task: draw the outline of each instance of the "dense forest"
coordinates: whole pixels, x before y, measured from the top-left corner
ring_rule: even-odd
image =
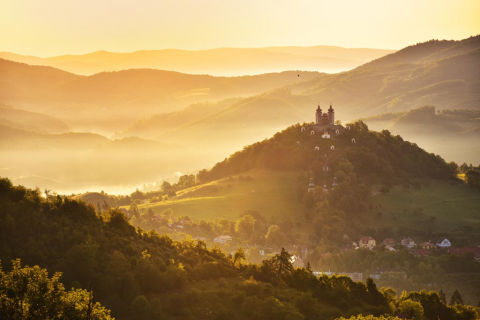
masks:
[[[257,265],[245,263],[243,249],[228,255],[216,249],[208,249],[202,241],[176,242],[167,237],[136,229],[129,224],[121,212],[113,209],[99,216],[93,208],[81,202],[58,196],[42,198],[38,191],[12,185],[8,179],[1,179],[0,184],[0,257],[3,267],[0,277],[0,314],[15,314],[9,319],[59,319],[71,314],[73,319],[109,319],[109,313],[102,305],[111,310],[112,316],[123,319],[330,319],[355,315],[394,316],[422,319],[475,319],[478,315],[474,307],[463,305],[457,298],[450,306],[443,302],[440,295],[434,292],[418,292],[402,293],[399,297],[390,289],[379,289],[370,278],[364,284],[343,276],[314,276],[309,268],[293,268],[289,253],[285,250]],[[29,266],[36,265],[40,267],[22,267],[22,263]],[[63,272],[49,277],[48,273]],[[60,281],[70,290],[66,291]]]

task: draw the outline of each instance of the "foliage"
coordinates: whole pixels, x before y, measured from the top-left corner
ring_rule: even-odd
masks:
[[[258,265],[240,263],[243,258],[241,249],[231,257],[216,248],[210,249],[201,241],[176,242],[167,237],[136,229],[128,223],[122,213],[114,210],[97,217],[93,208],[71,199],[60,197],[41,198],[38,191],[12,186],[8,179],[0,179],[0,257],[3,262],[17,257],[32,265],[38,265],[51,271],[63,271],[66,287],[94,289],[96,298],[119,319],[146,319],[165,318],[188,319],[332,319],[343,316],[347,317],[358,314],[393,315],[392,301],[379,291],[371,279],[364,283],[352,281],[349,277],[325,276],[315,277],[309,269],[293,268],[290,260],[291,254],[284,250]],[[55,277],[48,278],[45,270],[39,271],[43,276],[36,275],[40,267],[33,267],[23,283],[40,279],[46,284],[41,288],[49,288],[48,283],[53,283],[54,293],[62,288]],[[89,293],[82,289],[75,289],[66,295],[81,309],[91,301]],[[439,299],[437,305],[448,311],[443,319],[459,319],[457,315],[471,316],[471,309],[445,306]],[[27,299],[58,299],[58,295],[51,295],[49,289]],[[435,320],[428,306],[421,301],[427,320]],[[14,307],[8,312],[25,312],[22,308]],[[99,312],[109,313],[98,304]],[[413,292],[407,299],[416,300]]]
[[[396,313],[401,318],[408,319],[419,320],[423,319],[423,314],[424,312],[422,304],[416,301],[411,300],[409,299],[405,299],[399,303]]]
[[[66,291],[63,285],[60,281],[61,273],[56,273],[50,278],[47,271],[37,266],[31,267],[26,266],[22,267],[19,259],[12,261],[11,271],[4,271],[0,268],[0,318],[12,320],[31,319],[50,319],[93,320],[108,320],[113,319],[110,315],[110,311],[105,308],[98,302],[94,302],[92,293],[82,289],[73,289]]]

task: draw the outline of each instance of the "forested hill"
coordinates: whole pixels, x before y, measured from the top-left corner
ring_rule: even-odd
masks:
[[[328,164],[328,174],[323,175],[324,180],[336,176],[340,181],[349,179],[348,175],[353,175],[363,178],[370,183],[390,185],[418,179],[431,178],[446,180],[453,179],[455,171],[455,164],[447,164],[441,157],[427,152],[416,145],[404,140],[399,136],[393,136],[387,131],[378,132],[370,131],[363,122],[357,122],[346,126],[337,133],[333,133],[328,140],[321,137],[322,133],[312,134],[311,130],[312,124],[299,124],[292,126],[268,139],[248,146],[223,161],[218,163],[210,170],[204,170],[199,173],[199,180],[208,181],[239,173],[256,168],[261,168],[281,170],[299,170],[311,173],[319,178],[320,173]]]
[[[308,268],[294,269],[288,253],[284,251],[266,260],[260,265],[244,265],[244,252],[240,249],[231,258],[217,249],[208,249],[203,242],[175,242],[168,238],[136,230],[128,223],[120,212],[112,211],[101,217],[97,216],[92,208],[80,202],[57,196],[43,199],[38,191],[12,186],[8,179],[0,179],[0,257],[3,269],[0,273],[0,314],[15,314],[20,318],[46,318],[63,315],[53,312],[59,309],[45,296],[53,288],[41,292],[33,290],[43,279],[35,276],[34,269],[19,269],[19,262],[13,263],[12,273],[8,261],[18,258],[28,265],[36,264],[50,272],[61,271],[66,286],[93,290],[95,298],[112,310],[112,314],[119,319],[329,319],[356,314],[391,315],[403,315],[406,310],[423,315],[425,319],[476,319],[478,315],[473,307],[460,305],[447,306],[436,292],[412,292],[397,299],[392,290],[381,292],[370,278],[366,283],[354,282],[348,277],[315,277]],[[19,276],[24,280],[21,286],[12,286]],[[75,319],[93,319],[77,312]],[[106,315],[97,314],[94,319],[111,319]],[[27,288],[28,296],[21,290]],[[52,281],[58,281],[57,275]]]

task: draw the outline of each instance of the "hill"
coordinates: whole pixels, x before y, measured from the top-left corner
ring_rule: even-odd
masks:
[[[343,212],[335,223],[343,232],[358,237],[367,232],[384,237],[399,236],[409,232],[421,238],[436,237],[446,234],[458,241],[480,241],[480,235],[474,232],[465,237],[461,231],[465,227],[480,223],[479,211],[480,195],[455,179],[455,165],[447,163],[436,155],[427,153],[416,145],[403,140],[400,136],[392,136],[388,131],[370,132],[362,122],[348,125],[350,129],[343,129],[331,139],[323,139],[318,135],[310,135],[310,130],[305,130],[310,124],[292,126],[269,139],[249,146],[218,163],[211,170],[203,170],[198,173],[199,185],[178,191],[175,198],[152,201],[141,204],[137,207],[145,211],[152,209],[155,214],[169,211],[176,217],[186,216],[197,221],[219,218],[235,220],[247,212],[257,212],[270,223],[293,222],[303,225],[303,232],[310,228],[306,222],[312,209],[312,201],[326,201],[329,205],[322,211],[337,210]],[[419,220],[428,218],[436,219],[435,235],[423,233],[418,227]],[[354,225],[343,225],[341,220],[357,216],[363,217]],[[423,212],[399,217],[400,212],[419,209]],[[307,192],[309,181],[315,185],[315,192]],[[402,201],[408,195],[410,204],[406,206]],[[377,213],[383,211],[383,218],[378,220]],[[390,231],[384,232],[387,227]]]
[[[358,122],[333,131],[330,139],[323,139],[320,133],[311,134],[311,123],[292,126],[268,139],[249,146],[218,163],[209,170],[201,170],[196,177],[196,183],[185,188],[174,187],[175,192],[164,186],[161,191],[131,196],[131,204],[123,207],[129,211],[131,223],[146,229],[153,229],[179,239],[191,237],[204,240],[213,245],[219,245],[228,250],[240,245],[250,249],[249,260],[258,261],[263,258],[256,251],[266,254],[284,247],[293,252],[319,270],[358,272],[365,274],[377,274],[382,284],[400,290],[428,287],[450,292],[457,288],[467,293],[470,301],[476,301],[480,296],[478,288],[480,268],[472,255],[460,256],[446,249],[421,250],[420,243],[432,241],[433,245],[448,237],[455,249],[471,252],[480,242],[480,193],[456,178],[456,166],[387,131],[377,132],[369,131],[365,124]],[[358,250],[359,239],[366,236],[376,239],[376,250]],[[418,247],[408,250],[399,242],[405,238],[413,238]],[[392,239],[397,244],[390,250],[381,243],[385,239]],[[465,283],[460,275],[470,273],[472,282]],[[231,236],[222,245],[221,235]]]
[[[231,145],[235,147],[225,150],[232,151],[261,138],[267,137],[290,123],[308,121],[312,116],[312,108],[320,102],[323,107],[332,101],[338,119],[358,119],[385,113],[405,112],[423,105],[433,105],[439,110],[460,110],[464,109],[477,110],[480,103],[480,97],[477,89],[480,85],[476,72],[479,68],[480,36],[458,41],[432,41],[411,46],[361,66],[353,70],[336,74],[325,75],[311,80],[302,81],[255,96],[217,104],[214,109],[211,105],[197,105],[194,113],[191,108],[168,114],[160,114],[143,119],[119,135],[137,135],[152,138],[173,140],[180,144],[184,141],[202,140],[227,147]],[[422,147],[436,151],[449,160],[462,161],[476,162],[474,153],[466,151],[456,158],[451,148],[442,148],[441,144],[436,143],[431,131],[428,136],[418,138],[401,130],[410,140],[421,143]],[[451,139],[450,147],[458,144],[459,139]],[[176,120],[166,124],[173,116]],[[205,108],[205,113],[200,112],[201,108]]]
[[[396,134],[399,134],[406,139],[414,141],[419,145],[433,152],[441,154],[446,158],[461,163],[477,163],[480,150],[480,146],[478,142],[480,131],[480,111],[460,109],[456,110],[440,110],[437,112],[435,107],[431,106],[426,106],[405,112],[385,114],[362,119],[371,127],[376,130],[387,129]]]
[[[379,290],[371,278],[364,282],[355,282],[345,276],[315,276],[309,268],[293,268],[290,254],[284,249],[257,265],[244,263],[245,255],[242,249],[228,256],[216,248],[210,249],[201,241],[178,242],[152,232],[147,233],[133,228],[119,211],[111,210],[98,217],[92,208],[82,203],[61,196],[43,199],[37,191],[11,185],[8,179],[0,179],[0,234],[3,242],[0,250],[1,272],[3,284],[0,290],[5,293],[4,303],[0,307],[1,314],[21,314],[50,315],[60,309],[59,301],[65,303],[69,315],[73,314],[72,305],[88,314],[93,297],[112,311],[112,315],[119,319],[146,318],[208,319],[222,317],[241,320],[256,317],[262,319],[331,319],[358,314],[393,315],[399,314],[403,303],[415,303],[424,310],[425,319],[434,320],[440,317],[447,320],[476,319],[478,314],[473,307],[460,305],[450,306],[443,302],[437,292],[407,292],[398,299],[392,290]],[[68,300],[58,298],[64,286],[58,281],[60,274],[55,274],[52,279],[56,286],[47,286],[48,273],[62,271],[62,281],[75,292]],[[95,319],[108,319],[109,311],[95,303]],[[6,303],[17,300],[35,302],[35,308],[24,308]],[[25,263],[36,267],[21,267],[20,260],[4,263],[12,259],[20,259]],[[39,292],[36,287],[48,288]],[[76,315],[83,320],[79,310]],[[49,294],[56,299],[48,299]]]
[[[390,113],[403,113],[428,103],[438,110],[478,110],[477,96],[478,78],[473,71],[478,70],[476,54],[479,36],[459,41],[432,41],[409,47],[347,72],[331,75],[325,74],[289,72],[248,77],[211,77],[203,75],[190,75],[154,70],[129,70],[85,76],[74,75],[50,68],[32,67],[12,62],[2,61],[15,76],[7,77],[0,71],[2,91],[0,100],[23,101],[23,104],[10,103],[18,108],[52,116],[66,122],[72,131],[87,132],[118,138],[136,137],[156,141],[163,146],[168,142],[178,147],[175,154],[168,148],[140,148],[133,152],[127,146],[112,165],[104,164],[105,153],[99,152],[101,165],[92,160],[91,156],[75,157],[68,151],[69,166],[59,174],[56,159],[48,149],[25,155],[22,168],[17,160],[1,166],[2,172],[18,181],[19,177],[34,176],[55,180],[59,176],[69,176],[68,181],[83,181],[81,189],[66,188],[56,185],[55,190],[81,192],[103,186],[116,184],[115,189],[130,193],[139,185],[172,177],[175,172],[190,172],[210,166],[220,159],[248,144],[269,137],[291,123],[311,121],[313,110],[318,103],[333,102],[337,118],[343,121]],[[478,163],[477,153],[480,147],[475,134],[452,134],[446,138],[435,131],[421,133],[397,132],[391,127],[393,133],[402,133],[405,138],[416,143],[424,149],[434,151],[449,161]],[[54,82],[40,77],[41,72],[56,74]],[[128,177],[124,175],[125,168],[135,168],[136,174]],[[6,90],[8,86],[21,87],[23,90]],[[82,177],[72,176],[72,172],[82,172]],[[116,151],[127,144],[117,144]],[[404,118],[403,122],[411,122],[412,118]],[[438,122],[440,132],[443,124]],[[467,146],[459,150],[458,145]]]
[[[387,112],[408,110],[416,106],[433,105],[440,109],[451,109],[468,108],[478,109],[480,97],[476,89],[479,85],[479,79],[475,72],[479,69],[480,41],[480,35],[459,41],[439,41],[435,40],[410,46],[391,54],[368,63],[348,72],[332,75],[325,77],[318,81],[310,81],[292,86],[292,91],[312,97],[321,102],[333,101],[344,108],[346,114],[358,116],[374,115]]]
[[[66,55],[44,58],[20,55],[6,52],[0,52],[0,58],[30,64],[49,66],[79,74],[89,75],[107,71],[118,71],[126,69],[158,69],[197,74],[207,74],[225,76],[254,74],[292,70],[312,70],[326,72],[337,72],[350,69],[369,61],[392,52],[392,50],[361,48],[347,48],[328,46],[296,47],[291,46],[289,47],[246,48],[221,48],[194,51],[173,49],[159,50],[144,50],[128,53],[121,53],[100,51],[79,55]]]
[[[80,76],[49,67],[32,66],[0,59],[0,100],[5,104],[10,104],[26,110],[54,115],[79,128],[94,124],[97,130],[108,128],[117,130],[137,119],[159,112],[168,112],[181,109],[194,102],[223,99],[233,97],[254,95],[296,82],[300,79],[312,79],[322,75],[318,73],[294,71],[237,77],[216,77],[205,75],[192,75],[175,72],[149,69],[133,69],[114,72],[104,72],[89,76]]]
[[[44,114],[31,112],[6,106],[0,105],[0,123],[6,125],[20,129],[34,131],[42,133],[63,133],[69,131],[68,125],[62,121],[54,117]]]
[[[41,133],[28,130],[19,129],[6,125],[0,124],[0,135],[2,139],[0,147],[11,150],[12,149],[59,149],[64,150],[69,149],[76,149],[93,148],[108,141],[106,137],[96,134],[81,132],[70,132],[54,134],[55,133]]]
[[[138,205],[139,209],[145,211],[152,210],[156,213],[171,211],[173,217],[179,218],[187,216],[195,221],[213,221],[217,219],[224,219],[235,221],[247,212],[257,211],[270,222],[290,220],[294,218],[304,219],[301,213],[306,210],[297,199],[296,190],[298,178],[298,172],[282,172],[258,170],[252,170],[239,175],[235,175],[223,178],[178,191],[176,197],[161,201],[150,201]]]
[[[177,145],[164,143],[133,137],[111,139],[102,135],[86,132],[43,133],[20,129],[0,123],[0,148],[2,156],[0,160],[0,173],[8,176],[17,182],[32,187],[37,187],[57,190],[63,193],[105,189],[122,193],[126,190],[134,190],[139,185],[152,178],[152,173],[176,172],[180,166],[184,166],[185,161],[177,158],[185,156],[185,151]]]
[[[0,183],[0,228],[2,239],[0,254],[1,262],[19,258],[27,264],[36,264],[50,271],[62,271],[65,287],[87,288],[94,291],[96,299],[112,310],[112,314],[120,319],[168,317],[180,319],[208,319],[221,316],[236,319],[248,319],[255,315],[262,318],[291,319],[304,319],[304,314],[315,315],[328,319],[360,312],[383,314],[390,311],[386,297],[377,289],[373,281],[369,280],[366,284],[354,282],[347,277],[315,277],[310,270],[294,269],[289,259],[290,255],[285,251],[259,265],[242,264],[242,258],[229,256],[217,249],[208,249],[203,242],[176,242],[167,237],[134,229],[119,211],[111,211],[103,217],[96,216],[94,210],[82,203],[61,197],[41,198],[37,191],[12,186],[8,180],[2,179]],[[457,310],[440,304],[440,311],[450,314],[456,320]],[[294,302],[301,297],[305,297],[309,308],[301,307]],[[13,300],[17,291],[12,288],[7,296]],[[23,277],[24,284],[38,279],[32,277]],[[43,292],[36,295],[37,300],[43,297]],[[239,304],[245,307],[238,310]]]
[[[427,106],[410,110],[407,112],[393,113],[380,115],[363,119],[362,120],[377,127],[381,126],[394,131],[401,131],[405,132],[410,131],[415,134],[455,135],[463,136],[476,135],[480,130],[480,110],[469,110],[465,109],[455,110],[441,110],[437,112],[435,107],[431,106]]]

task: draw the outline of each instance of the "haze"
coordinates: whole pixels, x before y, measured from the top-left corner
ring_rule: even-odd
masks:
[[[476,15],[480,10],[479,1],[414,1],[392,2],[327,1],[247,1],[232,3],[220,1],[3,1],[0,6],[0,128],[2,156],[0,160],[0,174],[27,186],[53,189],[60,192],[73,192],[103,190],[116,193],[132,191],[143,184],[158,183],[165,179],[176,180],[176,172],[191,173],[210,167],[230,154],[298,122],[312,122],[315,105],[334,105],[338,119],[344,122],[361,118],[378,130],[386,128],[451,161],[478,163],[479,101],[478,55],[480,23]],[[439,121],[434,114],[414,124],[432,129],[422,131],[392,119],[377,121],[376,116],[392,113],[399,117],[428,105],[447,112]],[[451,120],[446,127],[438,126],[446,117]],[[432,39],[450,39],[446,41],[423,41]]]
[[[100,50],[127,52],[139,50],[172,48],[196,50],[223,47],[245,47],[334,45],[345,47],[364,47],[390,49],[398,49],[414,43],[433,39],[461,39],[476,34],[480,28],[479,12],[480,4],[477,0],[447,1],[426,0],[388,1],[379,0],[367,1],[281,1],[269,0],[223,1],[219,0],[199,1],[192,0],[182,1],[128,0],[114,1],[12,0],[0,2],[0,50],[38,56],[50,56],[71,53],[85,53]]]

